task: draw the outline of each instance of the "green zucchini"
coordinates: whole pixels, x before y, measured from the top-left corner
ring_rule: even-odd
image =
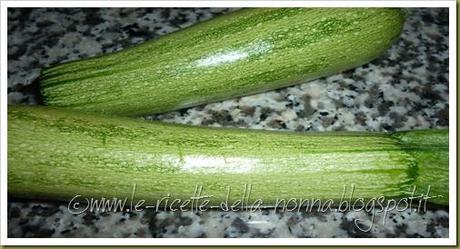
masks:
[[[349,69],[368,62],[385,52],[400,34],[404,20],[404,14],[400,9],[377,8],[259,8],[236,11],[125,50],[101,56],[54,66],[42,71],[40,81],[43,100],[45,104],[91,112],[131,116],[159,113],[284,87]]]
[[[353,199],[361,198],[368,200],[382,196],[386,198],[397,198],[408,197],[416,185],[416,194],[425,193],[431,185],[431,203],[448,204],[448,130],[426,130],[390,133],[344,132],[302,133],[198,127],[134,120],[127,118],[101,116],[45,107],[8,107],[8,190],[11,197],[69,200],[76,195],[97,198],[130,198],[135,184],[135,199],[158,200],[170,194],[172,198],[184,200],[193,196],[195,187],[202,186],[202,195],[211,195],[210,204],[219,204],[228,199],[229,202],[241,199],[245,186],[251,185],[250,201],[261,199],[264,205],[270,206],[291,198],[323,200],[339,200],[343,197],[348,198],[354,185]]]

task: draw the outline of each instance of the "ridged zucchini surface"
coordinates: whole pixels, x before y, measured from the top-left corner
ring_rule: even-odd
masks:
[[[134,183],[136,187],[135,199],[157,200],[169,194],[174,198],[187,199],[193,195],[196,186],[202,186],[204,195],[212,195],[210,204],[219,204],[227,198],[228,188],[232,189],[227,200],[233,201],[241,198],[245,184],[252,186],[250,200],[262,199],[265,205],[274,205],[278,199],[301,198],[327,199],[340,200],[343,196],[343,188],[347,188],[346,199],[354,185],[354,198],[372,199],[382,196],[389,198],[409,197],[414,185],[417,189],[416,194],[425,193],[431,185],[430,202],[448,205],[448,130],[426,130],[390,133],[354,132],[337,132],[305,133],[197,127],[85,114],[75,112],[44,107],[8,107],[8,194],[15,197],[68,200],[78,194],[87,197],[130,198]]]
[[[404,15],[399,9],[383,8],[257,8],[239,10],[124,50],[97,57],[56,65],[42,71],[40,82],[44,102],[49,105],[63,107],[89,112],[131,116],[159,113],[284,87],[349,69],[370,61],[385,52],[400,34],[404,20]]]

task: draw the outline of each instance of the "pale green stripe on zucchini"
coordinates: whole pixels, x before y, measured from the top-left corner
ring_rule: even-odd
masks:
[[[400,9],[376,8],[260,8],[240,10],[121,51],[93,58],[62,64],[43,70],[41,77],[42,94],[45,103],[54,106],[66,107],[83,111],[132,116],[164,112],[244,95],[280,88],[346,70],[368,62],[385,52],[400,34],[404,20],[404,15]]]
[[[429,200],[435,203],[448,204],[448,130],[430,130],[388,134],[384,133],[345,132],[323,133],[300,133],[195,127],[120,118],[110,118],[42,107],[9,107],[8,116],[8,194],[16,197],[67,200],[78,194],[88,197],[122,198],[131,196],[133,184],[137,184],[136,199],[156,200],[169,194],[174,198],[188,199],[193,195],[197,184],[203,187],[203,194],[212,195],[211,204],[217,204],[224,200],[228,187],[231,187],[230,200],[240,199],[244,188],[244,184],[252,184],[251,200],[262,199],[265,205],[273,205],[277,199],[290,198],[340,199],[345,185],[349,190],[352,185],[356,187],[354,197],[368,199],[381,196],[395,198],[407,196],[415,183],[423,193],[429,184],[433,184],[432,191],[443,196]]]

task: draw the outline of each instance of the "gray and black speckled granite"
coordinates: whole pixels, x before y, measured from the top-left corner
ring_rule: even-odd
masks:
[[[448,127],[448,9],[428,9],[407,9],[408,17],[401,38],[386,54],[366,65],[335,75],[284,89],[152,116],[145,118],[185,124],[279,130],[314,131],[349,130],[387,131],[442,127]],[[426,212],[416,212],[408,210],[401,212],[392,211],[383,226],[381,214],[373,221],[367,212],[284,213],[265,210],[257,213],[210,211],[198,213],[156,212],[149,210],[137,213],[85,213],[78,215],[70,214],[65,203],[10,199],[8,203],[8,237],[15,237],[448,237],[449,225],[449,215],[446,208],[432,208]],[[8,9],[8,104],[28,103],[37,104],[35,79],[42,67],[59,62],[68,61],[114,51],[169,33],[232,10],[226,9],[90,9],[64,9]],[[353,224],[358,218],[363,225],[372,225],[371,232],[362,232]]]

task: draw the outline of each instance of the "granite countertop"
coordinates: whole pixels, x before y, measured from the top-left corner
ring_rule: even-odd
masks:
[[[306,131],[388,131],[443,127],[448,127],[448,9],[435,8],[407,9],[408,17],[401,37],[393,47],[382,56],[368,64],[339,74],[279,90],[152,116],[145,118],[183,124],[258,129]],[[364,212],[278,212],[267,210],[253,213],[247,212],[225,212],[216,210],[203,212],[174,212],[146,210],[142,212],[70,214],[65,203],[10,198],[8,202],[8,237],[15,237],[448,237],[449,225],[449,213],[446,207],[431,207],[426,213],[409,210],[401,212],[391,211],[384,225],[382,214],[377,214],[373,222],[371,214]],[[35,81],[42,67],[52,64],[110,52],[166,34],[232,10],[226,9],[143,9],[128,8],[94,9],[8,8],[8,104],[37,104],[37,87]],[[354,223],[358,220],[363,226],[372,226],[371,232],[363,232]]]

